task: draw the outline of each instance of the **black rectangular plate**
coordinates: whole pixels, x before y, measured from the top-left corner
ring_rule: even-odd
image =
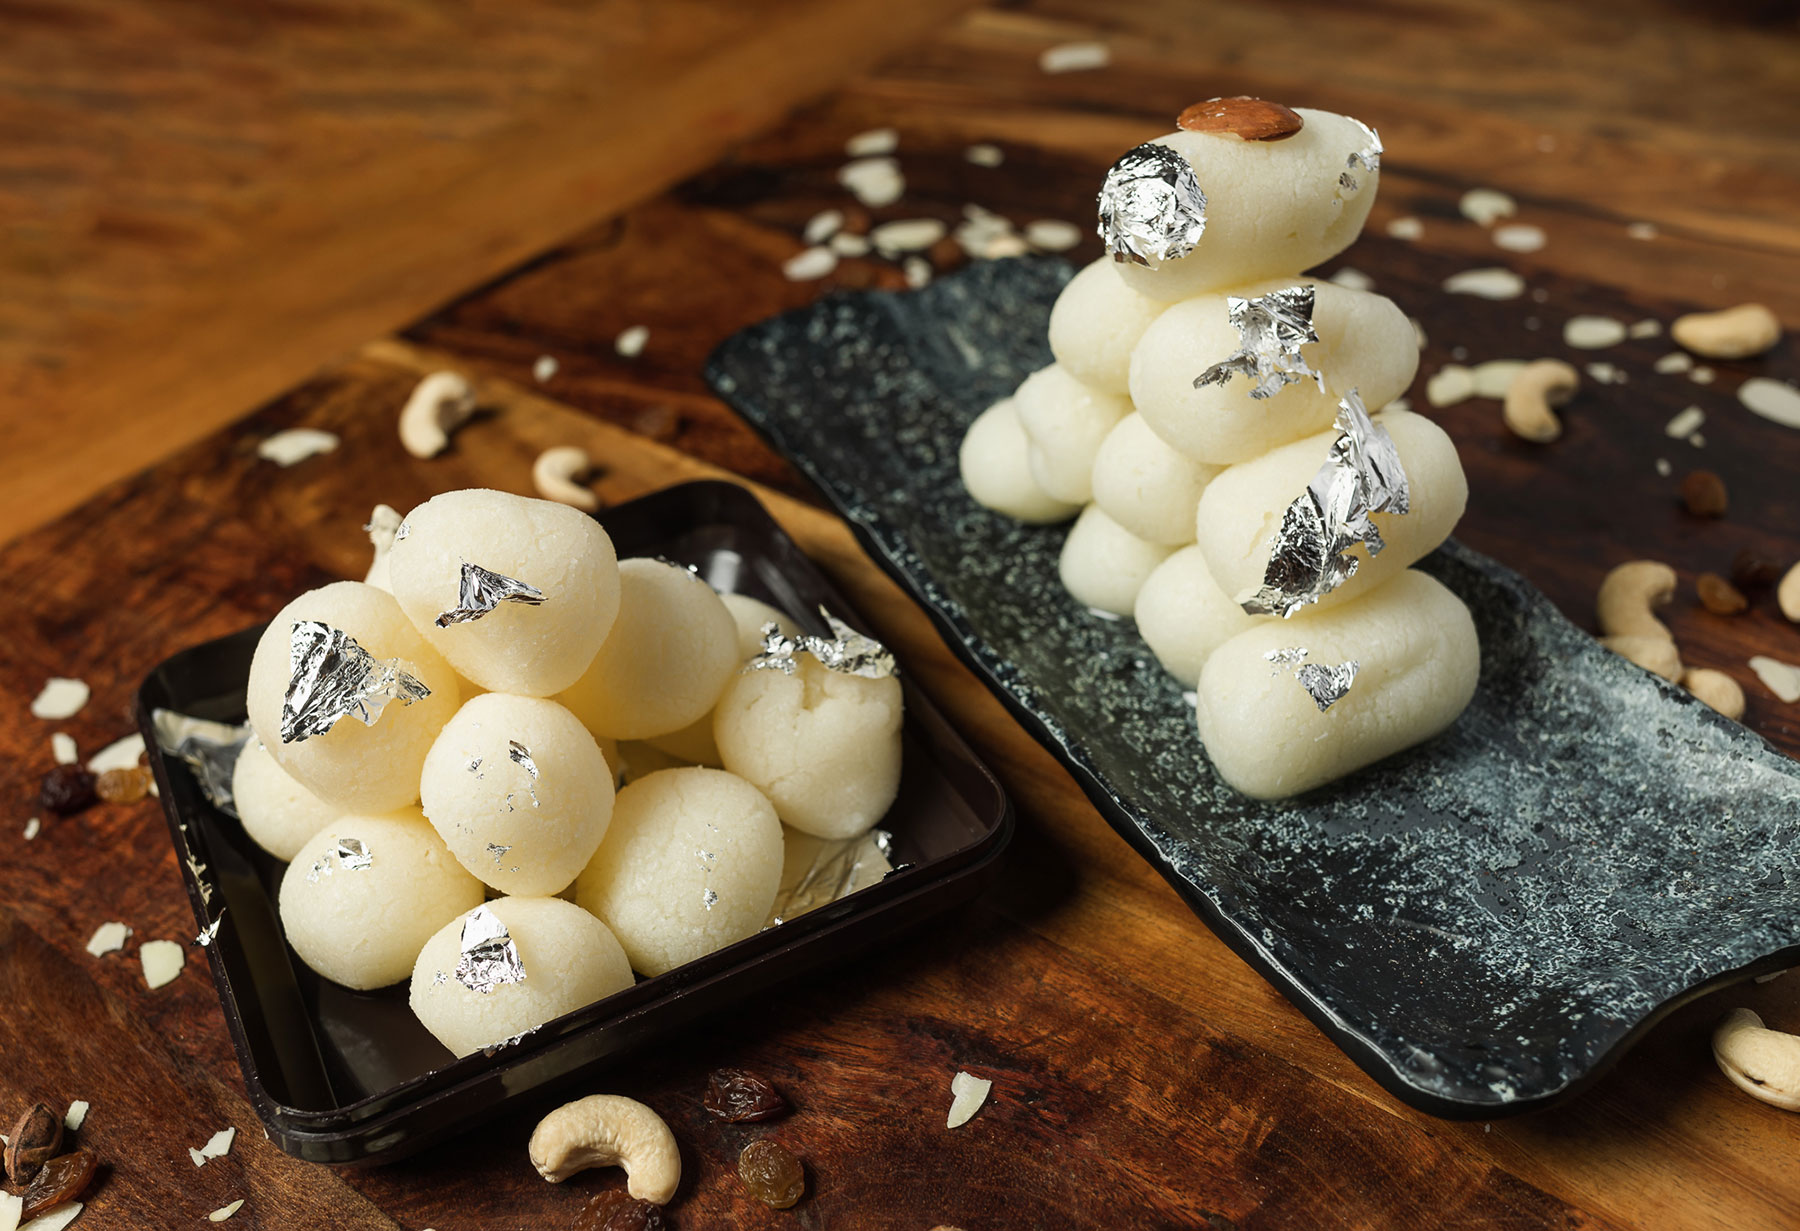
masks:
[[[973,418],[1048,361],[1048,311],[1072,270],[1060,259],[980,262],[917,293],[870,292],[831,298],[740,332],[713,353],[710,384],[827,494],[877,562],[930,611],[947,640],[1031,732],[1066,764],[1101,813],[1178,891],[1208,925],[1389,1091],[1417,1108],[1448,1118],[1491,1118],[1545,1106],[1582,1089],[1663,1013],[1713,987],[1795,964],[1800,943],[1800,766],[1748,731],[1598,646],[1517,575],[1453,541],[1420,564],[1470,604],[1484,656],[1477,697],[1453,729],[1427,744],[1294,801],[1254,802],[1227,788],[1207,763],[1183,689],[1162,671],[1129,622],[1100,620],[1065,594],[1056,571],[1064,528],[1026,527],[973,504],[958,478],[958,443]]]
[[[424,1030],[408,1008],[405,985],[362,994],[320,979],[295,958],[281,934],[275,898],[285,864],[257,848],[236,820],[210,807],[185,764],[158,752],[150,717],[156,708],[241,723],[249,665],[260,627],[188,649],[155,668],[138,692],[137,710],[198,926],[225,917],[207,956],[250,1096],[272,1140],[289,1153],[317,1162],[385,1162],[585,1079],[635,1047],[795,975],[858,952],[899,929],[971,899],[990,880],[1014,827],[1010,803],[991,774],[924,695],[906,683],[903,773],[899,796],[881,825],[893,834],[893,871],[882,882],[556,1020],[494,1054],[455,1058]],[[856,623],[849,604],[744,488],[724,482],[697,482],[666,489],[598,515],[621,556],[660,556],[695,567],[717,589],[748,594],[789,613],[807,632],[828,633],[818,607]]]

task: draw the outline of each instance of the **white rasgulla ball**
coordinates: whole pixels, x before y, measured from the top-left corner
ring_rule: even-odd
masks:
[[[343,816],[303,844],[286,870],[279,889],[279,912],[287,941],[309,967],[327,979],[357,990],[388,986],[407,977],[422,946],[444,923],[482,902],[483,886],[460,866],[416,808],[383,816]],[[361,858],[340,848],[359,842]]]
[[[458,1057],[469,1055],[631,987],[634,981],[625,953],[608,927],[583,908],[556,897],[501,897],[484,905],[504,925],[525,975],[520,981],[500,983],[485,993],[466,986],[456,976],[466,915],[448,922],[425,942],[412,969],[409,999],[412,1011],[431,1034]]]
[[[629,784],[620,793],[612,829],[577,883],[577,903],[607,922],[624,947],[633,968],[646,975],[660,974],[753,934],[762,927],[775,900],[783,865],[783,840],[775,809],[759,790],[738,776],[721,770],[696,767],[664,770]]]
[[[959,471],[965,487],[977,504],[1029,524],[1048,524],[1072,518],[1081,506],[1051,497],[1040,485],[1031,468],[1030,441],[1020,420],[1015,399],[1005,399],[986,410],[969,426],[959,449]]]
[[[715,712],[715,735],[726,768],[753,783],[768,796],[782,820],[792,827],[823,838],[847,838],[866,831],[884,815],[897,794],[901,771],[903,700],[901,684],[896,677],[872,679],[827,670],[808,653],[795,655],[796,671],[792,676],[775,670],[750,671],[733,679]]]
[[[770,623],[775,624],[783,635],[791,638],[796,635],[796,628],[786,615],[768,604],[740,594],[727,593],[719,595],[737,626],[739,657],[745,662],[763,652],[762,629]],[[713,711],[709,712],[679,731],[643,741],[683,764],[722,767],[722,762],[713,731]]]
[[[284,861],[290,861],[305,842],[343,814],[343,810],[322,801],[286,773],[260,741],[252,736],[244,743],[232,775],[232,790],[235,806],[246,833],[264,850]]]
[[[406,514],[407,536],[396,541],[389,555],[389,571],[395,595],[415,627],[459,672],[488,690],[528,696],[550,696],[570,686],[588,666],[611,627],[620,603],[617,559],[610,538],[593,518],[569,505],[492,490],[474,489],[442,493]],[[505,600],[481,617],[438,627],[438,617],[459,607],[462,570],[467,563],[536,588],[545,597],[539,605]]]
[[[488,693],[468,701],[446,725],[425,760],[421,783],[422,809],[455,856],[471,874],[505,894],[551,895],[572,881],[590,859],[607,830],[614,806],[613,772],[597,742],[575,716],[554,700]]]
[[[1140,588],[1157,567],[1175,551],[1175,547],[1141,540],[1118,524],[1096,504],[1085,509],[1065,540],[1059,559],[1059,576],[1066,590],[1082,605],[1120,615],[1131,615]]]
[[[287,773],[325,802],[345,812],[381,815],[418,801],[419,772],[430,744],[462,700],[454,671],[419,635],[391,595],[363,583],[344,581],[301,594],[279,613],[261,636],[253,656],[247,691],[248,716],[255,734]],[[299,621],[317,621],[344,632],[378,660],[399,659],[399,666],[431,690],[428,696],[409,705],[396,700],[386,703],[372,726],[348,714],[323,734],[283,744],[280,733],[281,712],[292,673],[290,651],[293,627]]]
[[[684,568],[650,559],[629,559],[620,564],[621,599],[617,621],[585,674],[559,698],[597,735],[624,740],[639,740],[680,730],[708,713],[739,664],[736,625],[726,607],[710,586]]]

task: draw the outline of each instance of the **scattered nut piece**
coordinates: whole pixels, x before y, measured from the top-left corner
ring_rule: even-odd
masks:
[[[97,775],[112,769],[136,767],[145,756],[146,745],[142,734],[134,734],[115,741],[103,748],[86,762],[86,768],[92,773]]]
[[[539,356],[534,362],[532,372],[534,382],[541,384],[546,383],[555,376],[560,366],[559,362],[555,356],[547,354]]]
[[[1627,338],[1627,328],[1624,322],[1609,317],[1596,315],[1578,315],[1571,318],[1565,323],[1563,334],[1565,344],[1578,349],[1599,349],[1616,345]]]
[[[1275,142],[1294,136],[1305,124],[1302,116],[1280,103],[1245,96],[1212,99],[1189,106],[1177,117],[1177,127],[1185,130],[1234,137],[1247,141]]]
[[[898,131],[891,127],[882,127],[858,133],[847,140],[845,147],[846,154],[852,158],[889,154],[894,152],[898,146]]]
[[[1392,238],[1413,241],[1421,239],[1424,233],[1424,226],[1419,218],[1412,216],[1404,216],[1390,221],[1385,228],[1386,234]]]
[[[75,764],[79,759],[78,747],[74,738],[62,732],[54,732],[51,738],[53,757],[57,765]]]
[[[1538,251],[1545,247],[1547,240],[1545,232],[1538,226],[1527,224],[1511,224],[1495,228],[1490,234],[1495,245],[1505,250],[1521,253],[1529,253]]]
[[[235,1215],[245,1203],[245,1199],[238,1199],[225,1206],[208,1213],[208,1220],[216,1223],[226,1221]]]
[[[1754,656],[1749,661],[1749,665],[1764,685],[1781,701],[1791,703],[1800,700],[1800,667],[1765,656]]]
[[[107,922],[96,929],[86,946],[87,952],[96,958],[121,949],[132,930],[122,922]]]
[[[67,1131],[78,1131],[84,1122],[90,1107],[90,1102],[83,1100],[73,1100],[70,1105],[64,1117],[64,1124]]]
[[[35,1104],[22,1114],[9,1133],[4,1153],[5,1171],[15,1185],[27,1185],[43,1166],[60,1152],[64,1128],[63,1121],[45,1103]]]
[[[583,482],[594,470],[591,459],[585,450],[577,446],[559,446],[543,451],[534,462],[532,472],[534,486],[541,496],[590,512],[599,509],[599,497]]]
[[[1726,579],[1716,573],[1704,573],[1697,578],[1696,587],[1701,604],[1710,612],[1721,615],[1737,615],[1746,610],[1749,604],[1746,596]]]
[[[1707,470],[1695,470],[1682,479],[1681,494],[1683,503],[1689,513],[1697,517],[1716,518],[1724,516],[1728,507],[1728,492],[1722,479],[1714,472]]]
[[[415,387],[399,416],[399,435],[403,446],[413,457],[428,458],[438,456],[448,445],[450,433],[467,421],[476,409],[474,390],[466,378],[452,371],[439,371],[427,375]]]
[[[1667,604],[1673,596],[1677,583],[1675,571],[1666,564],[1648,560],[1629,562],[1616,567],[1604,579],[1599,590],[1596,604],[1599,627],[1603,635],[1650,637],[1672,640],[1672,635],[1666,626],[1652,614],[1652,609]]]
[[[1680,684],[1697,699],[1733,721],[1743,719],[1746,706],[1746,698],[1741,687],[1731,676],[1716,670],[1704,668],[1690,668],[1682,672]]]
[[[1660,374],[1676,374],[1690,371],[1693,366],[1692,357],[1684,353],[1677,351],[1663,356],[1654,362],[1653,370]]]
[[[1489,188],[1477,188],[1466,191],[1459,201],[1459,211],[1466,218],[1482,226],[1490,226],[1500,218],[1514,216],[1517,211],[1516,202],[1508,194]]]
[[[953,1100],[947,1119],[947,1128],[957,1128],[971,1119],[985,1102],[992,1087],[992,1081],[978,1078],[964,1071],[960,1071],[952,1078],[951,1087]]]
[[[26,1224],[22,1225],[20,1231],[64,1231],[81,1213],[85,1206],[80,1202],[70,1202],[48,1210]]]
[[[618,1165],[628,1173],[627,1191],[635,1198],[665,1205],[673,1196],[679,1184],[681,1172],[680,1152],[671,1130],[653,1110],[641,1103],[621,1096],[595,1095],[569,1103],[548,1114],[535,1128],[527,1148],[536,1171],[548,1181],[556,1184],[589,1167]]]
[[[1787,383],[1766,377],[1757,376],[1747,379],[1739,386],[1738,395],[1740,402],[1753,413],[1778,424],[1792,428],[1800,428],[1800,390]]]
[[[840,184],[852,193],[859,203],[869,208],[880,208],[896,202],[904,194],[905,182],[896,159],[890,156],[878,156],[852,161],[840,169],[837,177]]]
[[[1707,358],[1722,359],[1741,359],[1761,354],[1774,346],[1780,339],[1782,328],[1779,320],[1770,309],[1760,303],[1748,303],[1719,311],[1684,315],[1673,322],[1670,332],[1675,342],[1688,351]]]
[[[1060,44],[1046,49],[1040,54],[1039,63],[1041,71],[1047,74],[1056,74],[1097,69],[1108,65],[1111,59],[1110,50],[1105,44],[1091,41]]]
[[[1638,666],[1671,682],[1678,682],[1684,672],[1673,640],[1665,637],[1638,635],[1615,635],[1600,638],[1601,645]]]
[[[1562,424],[1551,408],[1565,405],[1579,387],[1581,377],[1572,366],[1560,360],[1542,359],[1527,364],[1514,375],[1505,392],[1503,419],[1509,429],[1523,439],[1545,444],[1556,439],[1562,434]]]
[[[1674,439],[1681,439],[1689,437],[1705,424],[1706,414],[1700,407],[1690,405],[1672,417],[1664,427],[1665,435]]]
[[[162,940],[152,940],[144,943],[140,948],[140,960],[147,985],[152,990],[158,989],[173,981],[180,974],[186,960],[184,948],[174,941]]]
[[[1800,1036],[1768,1029],[1757,1014],[1749,1009],[1739,1008],[1731,1011],[1717,1026],[1712,1037],[1712,1048],[1715,1060],[1721,1070],[1733,1083],[1753,1097],[1785,1110],[1800,1110]]]
[[[235,1137],[235,1127],[229,1127],[214,1133],[200,1149],[189,1148],[190,1157],[196,1167],[204,1166],[210,1159],[222,1157],[228,1154]]]
[[[965,160],[974,165],[991,168],[1001,166],[1004,160],[1004,151],[998,146],[991,143],[978,143],[967,147],[964,153]]]
[[[927,250],[947,233],[946,224],[934,217],[897,220],[880,224],[870,231],[868,238],[880,255],[891,259],[901,254]]]
[[[322,430],[300,428],[281,431],[259,442],[257,452],[259,457],[273,462],[284,469],[314,456],[335,451],[340,442],[338,435]]]
[[[823,277],[835,270],[837,263],[837,254],[829,247],[812,247],[803,250],[783,263],[782,268],[783,276],[790,281],[812,281]]]
[[[30,713],[38,719],[58,720],[72,717],[86,705],[91,695],[90,687],[80,679],[52,677],[46,683],[30,705]]]
[[[1486,267],[1459,272],[1444,280],[1441,287],[1446,293],[1471,295],[1490,300],[1506,300],[1519,297],[1525,290],[1525,280],[1514,271],[1503,267]]]
[[[650,335],[649,327],[641,325],[635,325],[623,330],[615,339],[615,352],[623,358],[637,358],[643,351]]]
[[[1790,568],[1778,583],[1776,595],[1778,607],[1785,618],[1793,622],[1800,623],[1800,562]]]

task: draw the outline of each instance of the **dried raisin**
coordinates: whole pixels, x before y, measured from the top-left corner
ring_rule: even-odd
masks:
[[[631,1197],[624,1190],[612,1189],[596,1194],[577,1216],[571,1231],[667,1231],[670,1225],[662,1207]]]
[[[24,1193],[22,1220],[29,1220],[54,1207],[79,1198],[94,1178],[98,1162],[90,1151],[79,1149],[51,1159],[43,1165]]]
[[[1688,512],[1697,517],[1714,518],[1721,517],[1726,513],[1728,505],[1728,494],[1723,480],[1715,473],[1708,470],[1696,470],[1688,474],[1682,481],[1681,494],[1683,502]]]
[[[104,771],[96,778],[95,789],[100,799],[108,802],[123,803],[135,802],[144,798],[148,791],[150,780],[150,771],[141,765]]]
[[[43,808],[61,815],[72,815],[92,806],[96,801],[96,776],[78,764],[66,764],[57,767],[44,776],[40,791],[40,803]]]
[[[1723,577],[1713,573],[1704,573],[1699,576],[1696,586],[1699,599],[1704,607],[1712,613],[1722,615],[1735,615],[1747,610],[1748,600],[1744,594]]]
[[[702,1105],[721,1120],[734,1123],[763,1121],[782,1114],[788,1110],[787,1100],[774,1085],[759,1075],[743,1069],[721,1068],[710,1074]]]
[[[800,1200],[805,1190],[804,1166],[800,1158],[778,1143],[768,1139],[759,1139],[748,1144],[741,1153],[738,1162],[740,1180],[754,1197],[775,1209],[789,1209]]]

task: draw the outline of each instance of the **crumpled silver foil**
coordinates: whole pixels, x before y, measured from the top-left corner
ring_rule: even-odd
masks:
[[[790,861],[797,851],[802,861],[785,866],[781,885],[766,924],[774,926],[842,898],[858,888],[875,883],[891,871],[892,835],[879,827],[854,838],[830,841],[799,834],[786,835]]]
[[[341,837],[333,848],[325,852],[310,868],[307,877],[308,882],[316,883],[323,877],[328,877],[334,873],[333,862],[335,858],[338,870],[346,872],[357,872],[367,870],[372,866],[373,854],[362,840],[352,837]]]
[[[1311,377],[1324,392],[1323,375],[1310,367],[1299,351],[1302,346],[1320,341],[1312,323],[1315,295],[1313,284],[1278,289],[1256,298],[1227,297],[1228,320],[1240,333],[1240,349],[1193,380],[1194,389],[1227,382],[1237,373],[1256,382],[1249,395],[1258,401],[1272,396],[1288,384]]]
[[[465,561],[461,566],[458,607],[437,615],[435,622],[440,629],[453,624],[474,621],[494,611],[500,602],[515,602],[536,606],[546,601],[545,595],[533,586]]]
[[[1326,711],[1349,691],[1359,669],[1359,660],[1352,659],[1336,665],[1305,663],[1296,670],[1295,677],[1312,697],[1320,712]]]
[[[540,802],[535,791],[536,784],[539,777],[539,771],[527,747],[517,741],[509,740],[509,757],[511,761],[525,769],[530,779],[527,788],[531,798],[533,807],[540,807]],[[513,810],[512,799],[516,791],[505,796],[508,812]]]
[[[1305,660],[1309,651],[1303,647],[1287,647],[1274,649],[1266,652],[1263,657],[1275,666],[1270,675],[1278,674],[1286,667],[1296,666]]]
[[[152,714],[156,743],[165,754],[178,757],[189,766],[203,794],[214,807],[233,817],[238,816],[232,791],[232,779],[237,761],[251,734],[248,724],[235,725],[197,718],[164,709],[155,709]]]
[[[782,634],[778,625],[772,622],[762,626],[763,652],[752,658],[743,670],[778,670],[791,676],[798,668],[797,655],[803,652],[811,655],[828,670],[869,679],[887,678],[897,673],[895,657],[881,642],[860,633],[820,606],[819,611],[834,634],[830,638],[806,635],[791,639]]]
[[[1353,577],[1359,561],[1346,553],[1358,542],[1366,543],[1371,556],[1379,553],[1385,546],[1369,515],[1376,512],[1407,513],[1411,505],[1407,480],[1390,435],[1370,418],[1354,389],[1341,402],[1336,421],[1339,434],[1305,492],[1287,508],[1277,534],[1261,588],[1237,600],[1247,613],[1290,616]]]
[[[486,905],[475,908],[465,920],[460,936],[459,957],[453,976],[467,989],[486,995],[504,984],[522,982],[526,976],[517,948],[503,923]]]
[[[393,537],[393,542],[404,541],[410,534],[410,523],[403,518],[396,528]]]
[[[1205,231],[1207,199],[1188,161],[1173,148],[1148,142],[1125,153],[1110,168],[1098,196],[1098,233],[1115,261],[1148,265],[1151,260],[1172,261],[1191,253]]]
[[[222,907],[218,916],[214,918],[210,925],[197,934],[193,943],[202,948],[210,947],[217,937],[228,907]]]
[[[532,1026],[518,1033],[482,1048],[482,1055],[486,1058],[491,1058],[501,1049],[515,1045],[538,1030],[540,1026]]]
[[[1361,190],[1361,182],[1354,173],[1360,171],[1371,173],[1379,170],[1383,146],[1377,131],[1366,124],[1351,118],[1364,135],[1364,144],[1348,156],[1345,170],[1339,176],[1339,197],[1353,195]]]
[[[290,645],[291,678],[283,703],[280,734],[283,743],[298,742],[327,732],[342,718],[350,714],[372,727],[389,701],[398,700],[407,705],[430,695],[430,688],[392,661],[377,660],[341,630],[317,621],[297,621],[293,628]]]

